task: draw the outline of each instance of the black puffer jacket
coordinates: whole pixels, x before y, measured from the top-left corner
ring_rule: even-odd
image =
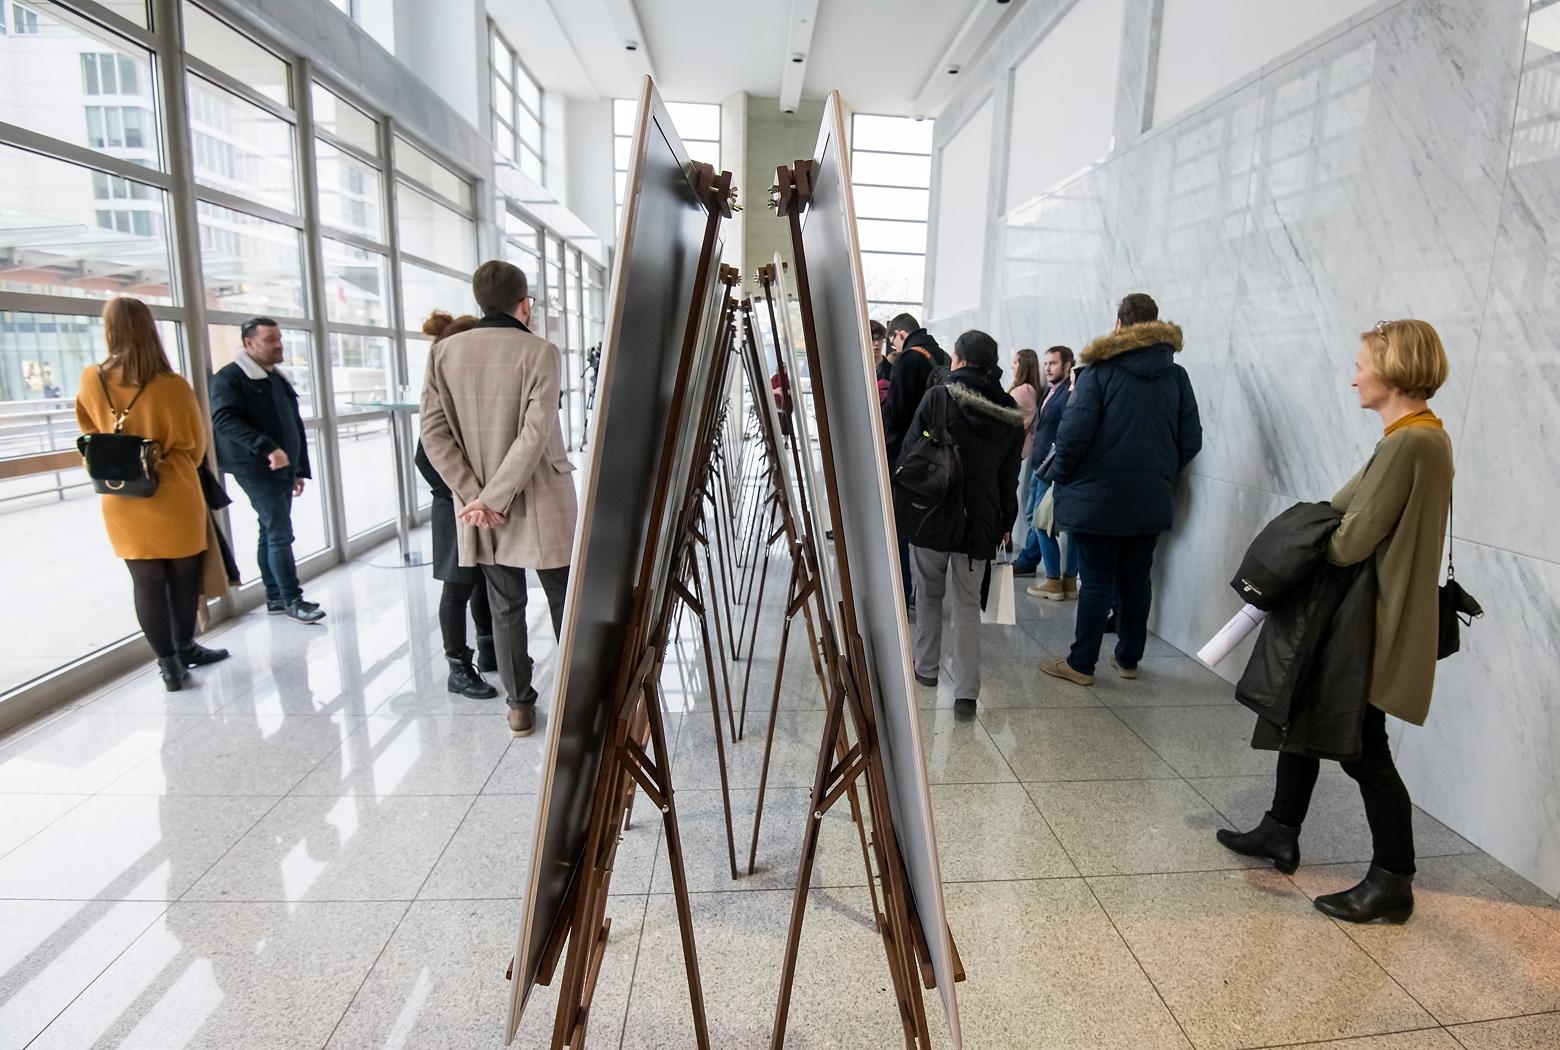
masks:
[[[958,553],[989,561],[1017,515],[1017,483],[1025,431],[1022,411],[997,382],[975,368],[963,368],[949,372],[944,387],[959,410],[950,414],[949,428],[958,447],[962,465],[966,520],[964,543]],[[930,392],[923,397],[912,418],[908,433],[918,433],[924,428],[923,417]]]
[[[1079,357],[1083,366],[1059,427],[1055,459],[1048,478],[1058,483],[1055,501],[1055,519],[1060,530],[1123,536],[1161,533],[1171,528],[1175,476],[1201,451],[1202,433],[1197,403],[1186,371],[1173,360],[1182,347],[1182,330],[1172,323],[1156,321],[1128,326],[1091,343]]]
[[[910,433],[911,420],[917,411],[937,369],[947,367],[951,360],[926,329],[918,329],[907,337],[902,351],[893,364],[889,376],[888,398],[882,409],[888,458],[891,466],[898,463],[906,433]]]
[[[1369,696],[1375,632],[1376,583],[1373,559],[1346,568],[1333,565],[1325,557],[1328,538],[1341,522],[1343,514],[1326,503],[1297,504],[1269,523],[1251,545],[1231,586],[1249,603],[1271,610],[1235,692],[1238,700],[1259,715],[1251,744],[1254,748],[1286,751],[1344,762],[1360,754],[1361,726]]]

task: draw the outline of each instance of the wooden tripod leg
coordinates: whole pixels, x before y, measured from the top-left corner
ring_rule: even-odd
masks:
[[[740,658],[741,642],[748,632],[749,615],[753,610],[752,596],[753,568],[761,557],[766,570],[770,556],[770,550],[774,537],[770,535],[775,508],[774,502],[767,502],[771,513],[762,521],[763,528],[762,532],[753,534],[753,548],[744,578],[739,587],[743,612],[738,631],[738,644],[735,648],[736,657]],[[751,643],[748,648],[750,660],[753,651]]]
[[[794,607],[799,579],[800,564],[794,560],[788,588],[788,607],[783,622],[774,684],[764,747],[748,864],[748,875],[754,874],[767,784],[767,777],[772,753],[773,737],[776,722],[791,623],[794,617]]]
[[[662,707],[659,682],[649,684],[650,695],[646,704],[656,711],[651,720],[651,732],[657,748],[665,803],[663,811],[663,827],[677,910],[697,1048],[701,1050],[709,1050],[710,1045],[702,986],[697,957],[692,914],[670,772],[670,756],[667,750],[664,722],[660,714]]]
[[[766,544],[763,557],[763,565],[760,575],[756,601],[752,603],[753,615],[752,628],[748,646],[749,656],[745,667],[737,736],[740,741],[745,733],[745,718],[759,623],[762,613],[763,602],[770,562],[769,549],[770,545]],[[778,681],[782,670],[777,666],[776,675]],[[747,617],[744,613],[744,625]]]
[[[699,625],[710,690],[710,700],[725,820],[729,865],[733,881],[740,877],[736,862],[733,819],[730,797],[725,746],[720,719],[718,699],[715,694],[714,660],[711,651],[709,629],[706,622],[708,609],[699,591],[698,576],[696,570],[691,576],[695,593],[682,592],[682,596]]]
[[[842,727],[844,700],[843,685],[838,685],[830,694],[806,823],[798,864],[798,869],[771,1040],[771,1050],[783,1050],[790,1003],[794,983],[801,933],[821,829],[823,813],[819,807],[826,796],[834,764],[832,743]]]
[[[717,500],[713,490],[708,490],[708,498],[712,512],[708,519],[710,527],[708,532],[713,534],[714,547],[717,549],[722,571],[719,582],[720,592],[725,601],[727,635],[734,637],[730,615],[734,599],[729,570],[730,562],[726,553],[726,541]],[[712,570],[710,580],[711,591],[716,589],[717,583]],[[706,554],[710,554],[710,544],[706,542]]]
[[[725,643],[721,633],[721,622],[718,612],[711,610],[706,606],[704,615],[700,618],[706,621],[713,617],[714,627],[715,648],[718,653],[732,742],[736,741],[736,723]],[[709,581],[710,598],[717,598],[716,591],[715,571],[710,546],[707,540],[702,543],[706,575]],[[715,685],[712,677],[711,688],[712,704],[718,705],[718,699],[715,695]],[[707,637],[705,637],[706,653],[710,651]],[[697,578],[697,568],[693,569],[692,575]]]
[[[874,866],[872,862],[871,848],[867,833],[867,827],[862,808],[857,786],[853,781],[847,788],[847,799],[850,807],[851,817],[856,827],[874,915],[881,914],[877,886],[873,876]],[[845,733],[843,722],[836,740],[836,758],[843,761],[849,750],[849,745]]]

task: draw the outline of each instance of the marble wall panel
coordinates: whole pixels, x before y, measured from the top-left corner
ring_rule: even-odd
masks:
[[[1397,760],[1412,795],[1421,807],[1553,895],[1560,895],[1560,663],[1560,565],[1478,545],[1464,544],[1458,550],[1459,579],[1483,602],[1487,615],[1462,631],[1463,650],[1439,664],[1436,694],[1425,727],[1406,727]]]

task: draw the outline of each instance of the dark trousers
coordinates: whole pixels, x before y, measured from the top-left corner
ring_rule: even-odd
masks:
[[[537,696],[532,686],[533,664],[528,652],[528,632],[526,618],[527,591],[526,576],[528,570],[512,566],[482,565],[490,599],[495,655],[500,678],[507,692],[506,702],[511,706],[535,702]],[[556,638],[561,632],[563,606],[570,570],[566,567],[535,570],[545,593]]]
[[[302,597],[293,550],[294,534],[291,519],[294,483],[292,470],[277,471],[246,471],[232,474],[255,510],[258,522],[257,559],[268,605],[288,605]]]
[[[1158,534],[1119,536],[1073,532],[1068,537],[1078,552],[1081,578],[1075,625],[1075,640],[1067,660],[1073,669],[1085,674],[1094,674],[1109,615],[1114,608],[1117,624],[1116,661],[1124,667],[1135,667],[1142,658],[1147,638],[1147,623],[1152,601],[1151,571]]]
[[[1358,783],[1372,835],[1374,864],[1398,874],[1411,875],[1416,871],[1412,823],[1412,803],[1394,763],[1387,734],[1385,713],[1374,707],[1367,707],[1362,726],[1362,753],[1357,760],[1339,763],[1344,771]],[[1299,828],[1305,819],[1320,768],[1319,759],[1283,752],[1279,753],[1275,793],[1270,815],[1284,825]]]
[[[139,625],[157,656],[163,658],[175,656],[179,647],[193,642],[199,605],[201,573],[204,553],[177,559],[126,559],[126,565],[132,578],[135,610]]]
[[[907,604],[913,605],[915,601],[915,594],[914,579],[911,562],[911,545],[903,538],[898,538],[898,551],[904,591]]]
[[[487,586],[482,578],[471,582],[444,581],[438,610],[443,644],[447,659],[469,659],[471,655],[467,639],[467,612],[468,606],[479,638],[493,635],[493,622]]]

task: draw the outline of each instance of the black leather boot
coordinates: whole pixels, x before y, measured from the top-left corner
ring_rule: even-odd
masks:
[[[179,691],[190,681],[190,675],[179,656],[161,657],[157,660],[159,671],[168,692]]]
[[[489,699],[498,696],[497,690],[483,679],[471,662],[471,651],[467,650],[462,657],[447,657],[450,669],[447,686],[449,692],[477,699]]]
[[[1244,855],[1269,859],[1279,871],[1289,875],[1297,869],[1300,859],[1300,854],[1298,842],[1300,829],[1282,824],[1266,813],[1256,829],[1243,833],[1227,829],[1216,830],[1216,840],[1231,851]]]
[[[490,673],[498,671],[493,636],[479,634],[476,638],[477,645],[475,666],[478,671]]]
[[[211,649],[192,641],[179,646],[179,656],[185,667],[190,668],[213,664],[228,659],[230,655],[229,651],[225,649]]]
[[[1316,898],[1314,904],[1317,909],[1332,917],[1355,923],[1366,923],[1383,920],[1393,923],[1404,923],[1411,916],[1414,906],[1412,888],[1413,876],[1393,873],[1373,863],[1363,881],[1349,890]]]

